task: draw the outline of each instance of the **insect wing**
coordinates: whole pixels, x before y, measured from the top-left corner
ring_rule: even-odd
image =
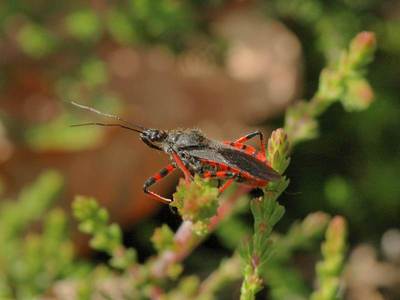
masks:
[[[233,168],[241,170],[246,172],[253,176],[264,180],[273,181],[279,180],[281,177],[278,173],[263,162],[259,160],[252,156],[240,151],[233,148],[223,147],[217,148],[210,148],[192,149],[189,151],[190,155],[198,158],[225,164]]]

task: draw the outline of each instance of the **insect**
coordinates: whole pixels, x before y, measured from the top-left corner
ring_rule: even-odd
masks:
[[[282,177],[269,165],[265,155],[265,146],[262,131],[256,131],[248,134],[234,141],[228,141],[220,142],[207,138],[199,129],[173,130],[163,130],[147,128],[129,122],[117,116],[101,112],[93,108],[73,102],[70,103],[78,107],[118,121],[125,124],[115,123],[105,123],[95,122],[72,125],[77,126],[95,125],[102,126],[115,126],[134,131],[138,133],[142,141],[151,148],[164,152],[170,156],[171,163],[146,180],[143,186],[144,192],[150,195],[158,201],[169,204],[172,200],[162,196],[148,189],[156,183],[178,168],[183,172],[186,182],[190,181],[196,173],[203,178],[213,178],[227,181],[219,188],[220,194],[235,181],[252,188],[259,188],[265,186],[268,182],[278,180]],[[259,136],[261,151],[256,150],[254,147],[245,144],[249,139]]]

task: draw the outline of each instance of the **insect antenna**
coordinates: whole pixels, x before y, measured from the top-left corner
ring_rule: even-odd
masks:
[[[72,127],[89,126],[93,125],[96,126],[104,126],[115,127],[119,127],[130,130],[140,133],[143,133],[143,131],[139,130],[136,129],[131,127],[120,124],[106,123],[95,122],[91,122],[89,123],[73,124],[69,126]]]
[[[105,117],[111,118],[129,125],[130,126],[126,126],[118,124],[109,124],[93,122],[94,123],[88,123],[73,125],[74,126],[94,125],[105,126],[116,126],[121,125],[118,127],[120,127],[136,131],[137,132],[142,132],[148,128],[146,128],[140,125],[134,124],[116,115],[105,113],[91,107],[77,103],[73,101],[70,101],[71,104],[82,109],[92,112]],[[136,130],[132,127],[140,128],[142,130]]]

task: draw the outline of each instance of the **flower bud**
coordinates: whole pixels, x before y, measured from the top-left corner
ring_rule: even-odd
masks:
[[[376,48],[376,38],[374,33],[365,31],[358,34],[351,42],[348,57],[348,62],[352,67],[353,69],[357,69],[362,67],[369,63],[372,59]]]
[[[348,111],[357,111],[362,110],[367,108],[373,100],[374,96],[373,90],[367,80],[363,78],[356,78],[352,79],[349,79],[347,83],[347,89],[346,93],[342,99],[343,107]]]
[[[280,128],[272,132],[270,139],[268,141],[268,158],[271,165],[274,170],[281,174],[285,171],[289,163],[289,157],[288,159],[289,149],[289,143],[287,135],[283,129]]]

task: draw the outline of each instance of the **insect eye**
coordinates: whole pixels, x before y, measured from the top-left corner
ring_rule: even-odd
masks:
[[[162,140],[166,138],[167,137],[167,133],[164,131],[159,131],[158,133],[157,131],[157,136],[158,140]]]
[[[152,130],[148,132],[148,139],[153,142],[157,142],[161,141],[166,138],[166,133],[163,131],[156,130]]]

